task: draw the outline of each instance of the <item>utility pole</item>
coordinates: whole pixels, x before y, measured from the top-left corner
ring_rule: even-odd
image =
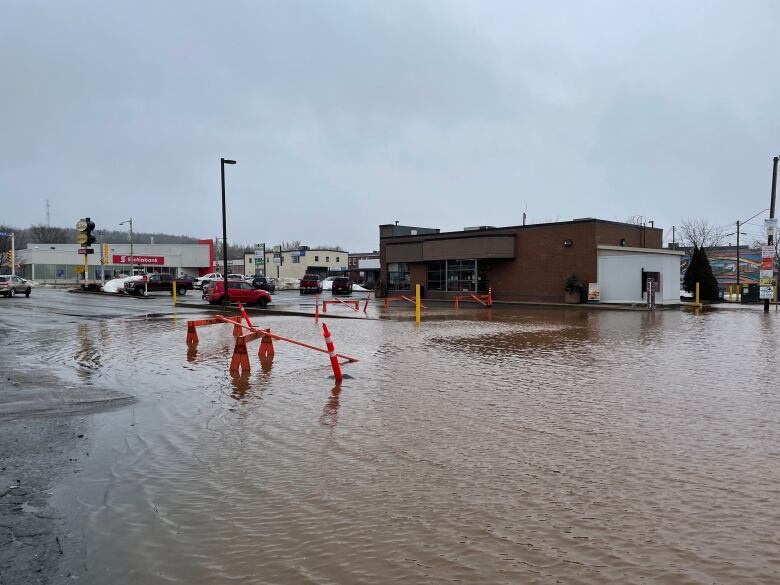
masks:
[[[676,234],[675,232],[676,226],[673,225],[672,229],[673,231],[673,240],[672,245],[673,243],[673,249],[676,250]]]
[[[778,161],[780,157],[776,156],[773,159],[773,170],[771,192],[770,215],[770,219],[775,219],[775,214],[776,190],[777,179]],[[769,307],[770,299],[764,299],[764,312],[769,312]],[[768,245],[773,245],[773,235],[771,232],[768,236]]]
[[[741,291],[740,286],[740,222],[741,221],[737,220],[736,225],[736,239],[737,251],[736,274],[736,281],[738,292],[737,294],[739,295]],[[738,295],[738,299],[740,298]]]

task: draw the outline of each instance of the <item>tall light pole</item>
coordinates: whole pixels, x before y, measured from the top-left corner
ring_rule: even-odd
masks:
[[[223,266],[224,288],[223,303],[227,303],[228,299],[228,274],[227,265],[228,267],[227,256],[226,221],[226,209],[225,186],[225,165],[235,165],[237,161],[228,159],[221,158],[221,183],[222,205],[223,251]]]
[[[131,217],[130,219],[122,222],[119,225],[129,224],[130,246],[131,273],[130,276],[134,276],[134,265],[133,242],[133,220]]]

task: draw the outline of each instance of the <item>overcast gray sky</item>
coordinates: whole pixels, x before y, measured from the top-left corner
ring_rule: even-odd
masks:
[[[530,221],[595,217],[621,220],[641,214],[667,230],[684,217],[704,217],[720,224],[744,219],[769,205],[772,155],[780,153],[779,1],[520,2],[282,1],[3,1],[0,22],[0,116],[0,223],[24,226],[45,221],[45,200],[50,199],[52,224],[69,226],[86,214],[110,229],[131,215],[138,231],[165,231],[209,238],[221,234],[219,157],[235,158],[239,164],[228,169],[228,239],[248,244],[298,239],[307,244],[339,244],[353,252],[377,248],[378,224],[394,222],[456,230],[469,225],[515,225],[526,207]]]

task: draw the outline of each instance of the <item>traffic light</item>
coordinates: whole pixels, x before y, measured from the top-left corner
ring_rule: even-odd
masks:
[[[77,234],[76,241],[79,244],[84,248],[88,248],[95,242],[95,238],[92,232],[95,228],[95,223],[93,222],[88,217],[82,219],[77,222],[76,227],[79,233]]]
[[[14,264],[14,254],[12,250],[8,250],[7,253],[6,259],[6,263],[8,267],[12,267]]]
[[[102,245],[102,263],[105,264],[109,264],[110,246],[110,245],[105,243],[103,244]]]

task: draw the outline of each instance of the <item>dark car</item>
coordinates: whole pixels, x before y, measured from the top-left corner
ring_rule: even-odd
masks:
[[[353,284],[350,278],[346,277],[337,277],[332,280],[331,293],[334,295],[340,294],[344,294],[348,295],[352,293]]]
[[[195,276],[187,274],[182,274],[178,276],[177,275],[176,280],[179,282],[186,282],[194,285],[196,278]]]
[[[259,289],[255,289],[250,283],[235,281],[228,281],[228,300],[231,302],[241,302],[245,304],[253,304],[264,308],[272,299],[271,295],[266,291]],[[224,281],[215,281],[202,296],[211,304],[218,304],[222,302],[224,295]]]
[[[274,293],[276,286],[273,280],[262,276],[254,276],[249,282],[254,288],[264,290],[270,293]]]
[[[323,289],[319,275],[315,274],[305,274],[303,278],[301,279],[299,284],[300,294],[309,293],[321,293]]]
[[[185,295],[187,291],[193,289],[193,285],[192,281],[186,281],[178,279],[175,280],[171,274],[164,274],[156,273],[143,278],[131,280],[125,283],[124,287],[125,293],[133,295],[140,296],[148,292],[168,292],[172,294],[174,283],[175,282],[176,290],[178,295]]]

